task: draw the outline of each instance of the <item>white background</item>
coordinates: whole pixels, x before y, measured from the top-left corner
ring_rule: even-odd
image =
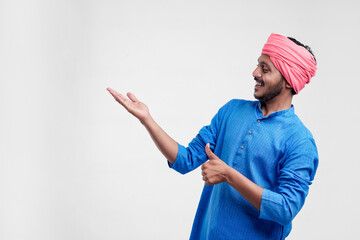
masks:
[[[155,120],[173,137],[183,145],[187,145],[203,125],[207,124],[222,105],[234,98],[252,99],[254,83],[252,75],[263,44],[272,32],[294,37],[311,46],[318,60],[317,75],[294,100],[296,112],[313,134],[319,150],[320,162],[317,174],[304,207],[293,222],[293,229],[288,239],[359,239],[360,212],[359,207],[359,111],[358,100],[359,84],[360,22],[358,1],[277,1],[132,1],[106,0],[96,1],[64,0],[50,1],[0,0],[0,239],[9,240],[16,239],[53,240],[62,239],[188,239],[203,185],[199,169],[183,176],[168,168],[164,157],[160,154],[143,126],[117,103],[105,89],[111,87],[123,93],[131,91],[148,105]]]

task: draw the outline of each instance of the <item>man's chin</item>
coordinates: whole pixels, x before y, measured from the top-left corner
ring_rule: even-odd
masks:
[[[254,96],[255,99],[260,100],[262,99],[262,97],[258,95],[257,95],[256,91],[253,96]]]

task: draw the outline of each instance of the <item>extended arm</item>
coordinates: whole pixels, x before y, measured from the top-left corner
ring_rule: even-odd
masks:
[[[127,93],[128,99],[116,91],[110,88],[106,88],[109,92],[115,99],[118,102],[130,113],[137,118],[142,123],[149,133],[154,142],[158,148],[171,164],[175,162],[178,151],[178,146],[177,142],[168,135],[154,120],[151,116],[148,107],[137,99],[133,93]]]

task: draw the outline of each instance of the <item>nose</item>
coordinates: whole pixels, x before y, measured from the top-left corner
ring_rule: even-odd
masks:
[[[257,66],[253,72],[252,76],[253,74],[253,77],[257,78],[261,78],[261,72],[259,66]]]

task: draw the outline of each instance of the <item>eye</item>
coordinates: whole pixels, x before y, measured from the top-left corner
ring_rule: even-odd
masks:
[[[258,64],[257,67],[261,67],[263,73],[265,73],[269,72],[269,69],[265,68],[264,65],[260,64]]]

